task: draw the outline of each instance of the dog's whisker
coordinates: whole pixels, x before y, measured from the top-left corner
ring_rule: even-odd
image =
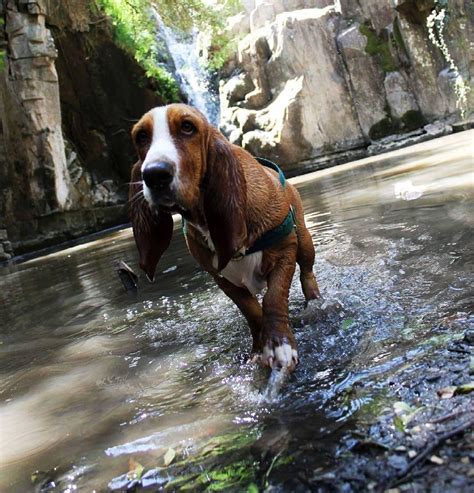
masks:
[[[139,190],[135,195],[130,198],[129,199],[128,201],[130,204],[133,203],[142,198],[144,199],[143,190]]]

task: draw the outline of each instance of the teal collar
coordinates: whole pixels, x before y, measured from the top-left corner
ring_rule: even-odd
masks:
[[[255,241],[255,243],[246,250],[244,255],[248,255],[269,248],[282,240],[292,232],[296,227],[295,211],[292,205],[284,221],[277,227],[265,233]],[[286,179],[283,172],[280,167],[268,159],[257,157],[256,160],[262,165],[268,168],[272,169],[278,173],[280,182],[284,189],[286,186]],[[187,230],[187,221],[183,218],[182,223],[183,231],[186,236]]]

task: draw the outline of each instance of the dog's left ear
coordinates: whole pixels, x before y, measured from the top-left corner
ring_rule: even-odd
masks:
[[[133,166],[131,176],[131,183],[129,189],[129,209],[133,230],[136,245],[139,252],[139,264],[141,269],[144,270],[149,280],[153,282],[157,263],[169,245],[172,237],[174,223],[171,214],[160,209],[156,211],[150,209],[148,204],[142,195],[141,174],[141,162],[139,161]]]
[[[247,197],[246,190],[246,182],[243,170],[235,155],[229,142],[217,131],[213,130],[209,137],[206,172],[203,180],[204,202],[204,210],[211,238],[215,248],[218,259],[217,271],[222,271],[234,255],[244,246],[247,236],[247,230],[245,218]]]

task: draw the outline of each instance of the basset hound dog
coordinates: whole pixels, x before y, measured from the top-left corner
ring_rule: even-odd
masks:
[[[207,121],[203,114],[196,109],[183,104],[173,104],[155,108],[145,114],[132,129],[132,137],[139,159],[132,168],[130,188],[130,213],[135,241],[139,252],[139,263],[149,279],[153,281],[157,263],[170,243],[173,230],[172,213],[181,213],[188,248],[191,254],[212,277],[225,294],[232,299],[247,320],[253,339],[252,354],[264,365],[274,368],[294,369],[298,362],[296,342],[289,325],[288,300],[290,286],[297,262],[300,267],[300,279],[305,299],[309,301],[321,297],[313,271],[315,253],[312,239],[305,225],[302,203],[297,190],[285,180],[282,172],[274,165],[264,160],[258,161],[242,148],[229,143],[223,135]],[[265,289],[262,306],[255,295]]]

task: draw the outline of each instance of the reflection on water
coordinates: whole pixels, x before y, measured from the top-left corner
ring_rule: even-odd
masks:
[[[248,437],[232,453],[240,462],[243,449],[259,472],[283,452],[291,454],[294,465],[321,469],[334,461],[339,435],[377,406],[390,373],[420,356],[436,343],[463,331],[470,321],[472,255],[469,251],[473,222],[472,130],[379,157],[294,179],[302,194],[308,222],[317,248],[316,274],[326,298],[341,302],[344,311],[304,325],[299,317],[304,301],[296,277],[291,291],[290,310],[302,362],[274,402],[263,399],[266,373],[245,363],[251,340],[241,314],[188,255],[178,227],[170,249],[160,263],[156,284],[150,285],[142,277],[137,297],[128,297],[113,269],[114,260],[123,259],[133,266],[138,265],[130,230],[113,233],[102,239],[2,269],[0,281],[1,426],[0,491],[32,491],[31,475],[35,470],[48,471],[53,491],[104,490],[111,478],[128,471],[130,458],[149,468],[163,464],[163,455],[170,446],[182,457],[196,457],[213,440],[228,433]],[[288,488],[296,487],[296,479],[277,472],[267,481]]]

